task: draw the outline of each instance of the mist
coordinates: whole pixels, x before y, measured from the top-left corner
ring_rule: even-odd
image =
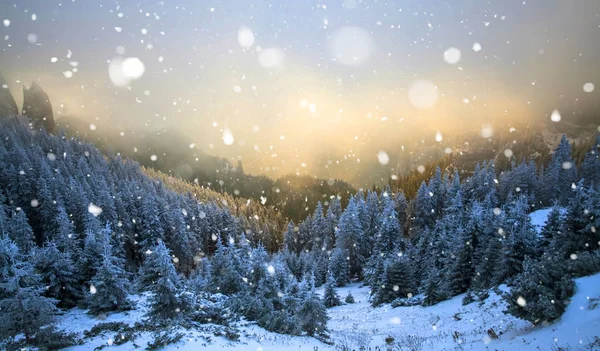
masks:
[[[343,179],[362,186],[376,179],[402,173],[446,150],[462,146],[465,134],[490,135],[548,122],[553,111],[559,109],[564,123],[594,123],[600,110],[598,90],[584,91],[585,83],[600,84],[600,72],[594,64],[600,60],[600,46],[595,43],[600,30],[600,5],[596,0],[566,1],[542,1],[450,2],[441,0],[392,2],[348,1],[326,1],[319,5],[302,2],[196,2],[121,4],[22,1],[2,8],[4,42],[0,55],[0,68],[19,105],[22,101],[20,86],[36,79],[50,95],[59,124],[62,116],[79,119],[85,125],[95,125],[91,133],[106,134],[146,133],[151,136],[168,130],[182,135],[181,144],[235,162],[242,160],[246,172],[275,178],[289,173]],[[139,60],[143,67],[125,66],[127,57]],[[389,162],[380,162],[379,152],[386,152]],[[117,77],[110,70],[118,63]],[[371,173],[368,182],[361,174]]]

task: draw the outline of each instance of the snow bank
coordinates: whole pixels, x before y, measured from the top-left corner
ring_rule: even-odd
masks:
[[[332,339],[338,346],[347,345],[357,349],[362,345],[384,349],[387,342],[421,344],[421,350],[444,350],[462,348],[473,350],[527,350],[532,349],[549,350],[553,347],[570,347],[574,349],[588,345],[595,337],[600,337],[600,273],[592,276],[576,279],[576,291],[564,315],[555,323],[545,326],[534,327],[529,323],[504,314],[505,302],[493,290],[484,302],[475,302],[465,306],[461,305],[464,294],[430,307],[419,306],[392,308],[388,304],[374,309],[369,303],[369,288],[354,284],[336,290],[342,299],[351,291],[357,303],[328,309],[330,318],[328,325]],[[241,332],[240,342],[235,342],[210,334],[210,325],[203,331],[185,331],[186,337],[178,344],[168,346],[163,350],[246,350],[250,351],[289,350],[336,350],[335,346],[327,345],[313,338],[288,336],[269,332],[251,323],[241,322],[237,326]],[[95,319],[76,309],[63,316],[61,325],[67,330],[82,332],[100,322],[121,321],[133,324],[143,317],[140,311],[112,314],[102,321]],[[112,335],[107,334],[88,341],[85,345],[77,346],[67,349],[73,351],[89,350],[108,342]],[[131,342],[117,346],[110,346],[110,350],[138,350]],[[136,343],[143,348],[151,338],[150,334],[142,334]],[[498,338],[493,340],[488,332],[491,328]]]

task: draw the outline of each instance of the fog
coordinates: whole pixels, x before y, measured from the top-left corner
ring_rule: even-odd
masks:
[[[246,172],[277,177],[290,172],[359,181],[356,172],[402,172],[411,153],[418,154],[422,144],[453,148],[462,143],[462,134],[506,130],[549,121],[552,110],[560,110],[563,122],[599,121],[600,61],[600,3],[595,0],[563,1],[534,0],[522,1],[343,1],[296,1],[149,1],[108,3],[101,1],[30,1],[4,2],[0,5],[1,41],[0,69],[19,105],[22,101],[21,85],[37,80],[51,98],[58,121],[66,115],[96,126],[95,133],[155,133],[165,129],[178,131],[205,153],[243,161]],[[390,161],[383,165],[376,156],[381,150],[389,154]],[[596,84],[593,90],[583,88],[586,83]]]

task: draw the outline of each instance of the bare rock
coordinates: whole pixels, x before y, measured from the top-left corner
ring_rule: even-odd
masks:
[[[6,82],[0,73],[0,118],[10,116],[14,116],[18,115],[18,108],[16,103],[10,91]]]
[[[43,127],[46,131],[51,132],[54,130],[55,124],[53,117],[53,109],[47,94],[34,80],[29,89],[23,86],[23,96],[24,100],[23,105],[22,114],[28,116],[35,129],[39,129]]]

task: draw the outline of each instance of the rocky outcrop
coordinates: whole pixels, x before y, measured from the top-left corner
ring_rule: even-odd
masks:
[[[0,73],[0,119],[9,116],[13,116],[18,115],[18,108],[16,103],[8,87],[6,82]]]
[[[53,117],[53,109],[47,94],[34,80],[29,89],[23,86],[23,96],[24,100],[23,105],[22,114],[28,116],[35,129],[39,129],[43,127],[46,131],[51,132],[54,130],[55,124]]]

